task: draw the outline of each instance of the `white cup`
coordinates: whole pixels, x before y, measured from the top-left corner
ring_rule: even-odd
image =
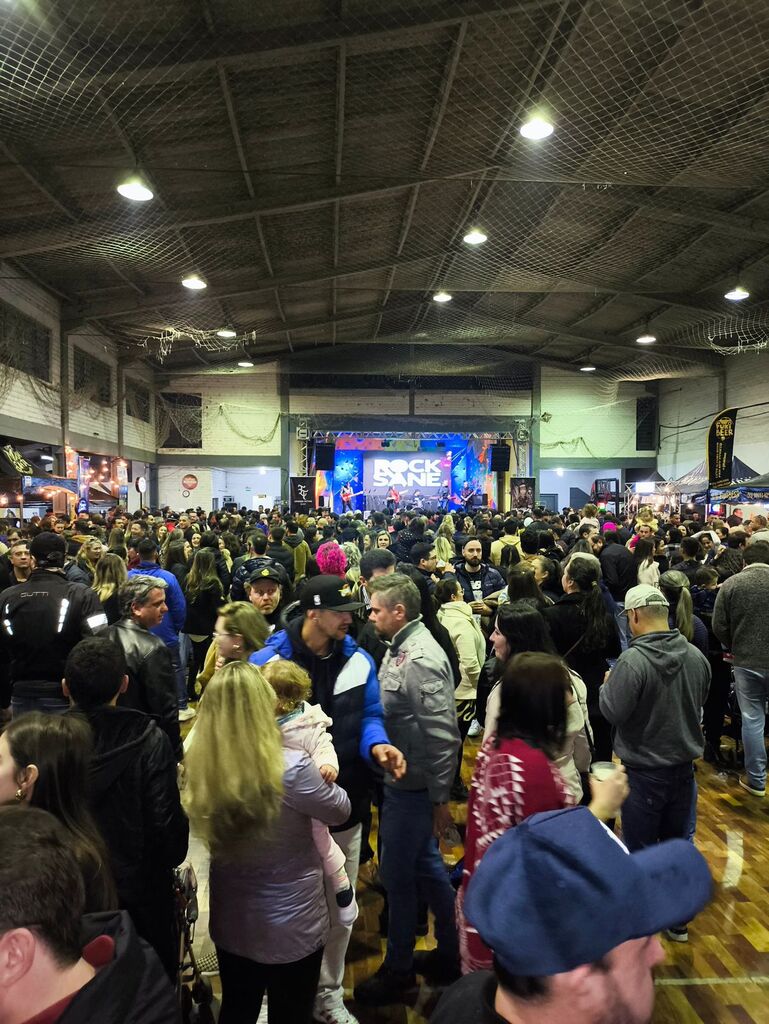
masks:
[[[614,762],[599,761],[590,765],[590,773],[595,777],[598,782],[603,781],[609,777],[617,770],[618,766]]]

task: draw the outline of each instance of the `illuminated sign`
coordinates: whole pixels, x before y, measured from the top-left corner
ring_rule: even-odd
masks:
[[[440,486],[445,476],[441,458],[428,458],[420,457],[409,459],[397,458],[374,458],[372,481],[374,487],[388,487],[393,486],[407,488],[413,487],[428,488]]]

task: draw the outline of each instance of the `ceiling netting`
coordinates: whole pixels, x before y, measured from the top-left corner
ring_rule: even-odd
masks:
[[[179,345],[263,355],[354,343],[408,346],[417,372],[424,372],[436,345],[457,361],[474,346],[500,350],[500,364],[526,354],[566,365],[588,355],[640,375],[654,365],[660,376],[688,372],[702,349],[729,354],[767,345],[769,312],[759,300],[736,305],[723,299],[724,284],[736,275],[756,294],[766,282],[769,233],[766,157],[769,128],[769,4],[751,0],[554,0],[546,2],[387,0],[6,0],[0,13],[0,184],[6,196],[0,253],[62,292],[72,313],[162,358]],[[115,193],[115,183],[134,171],[156,192],[151,203],[131,205]],[[654,363],[632,346],[634,331],[648,326],[669,350]],[[522,138],[517,129],[533,113],[552,121],[556,131],[540,143]],[[208,291],[187,296],[179,279],[193,272],[206,279]],[[462,242],[467,229],[477,224],[489,238],[478,248]],[[492,388],[515,391],[515,377],[500,371]],[[438,288],[453,296],[444,306],[431,301]],[[225,326],[237,332],[231,340],[216,335]]]

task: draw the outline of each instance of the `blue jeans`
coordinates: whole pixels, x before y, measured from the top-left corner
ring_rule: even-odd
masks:
[[[767,756],[764,738],[766,711],[766,703],[769,696],[769,671],[760,671],[734,666],[735,690],[742,718],[742,738],[744,749],[746,774],[749,785],[760,790],[765,788],[767,764]]]
[[[172,646],[168,644],[168,649],[171,655],[172,665],[175,677],[176,677],[177,693],[179,709],[186,709],[188,705],[187,680],[187,673],[186,664],[183,664],[179,644]]]
[[[628,849],[632,852],[671,838],[688,838],[691,828],[693,813],[694,776],[692,762],[686,762],[681,764],[651,768],[625,766],[630,790],[621,812],[623,840]]]
[[[455,895],[448,878],[433,831],[433,808],[427,790],[413,791],[400,790],[385,785],[380,829],[382,848],[380,875],[387,892],[389,907],[389,924],[385,965],[393,970],[407,972],[412,970],[417,921],[417,906],[420,898],[427,903],[435,916],[435,931],[439,954],[452,962],[458,960],[459,954],[455,914]]]
[[[70,705],[69,701],[63,697],[11,697],[11,707],[12,717],[16,718],[28,712],[37,711],[47,714],[56,715],[63,715],[68,709]]]

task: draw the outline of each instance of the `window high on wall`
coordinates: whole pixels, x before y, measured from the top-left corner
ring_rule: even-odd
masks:
[[[95,402],[100,405],[107,406],[112,405],[112,371],[110,365],[80,348],[75,346],[73,350],[73,386],[76,393],[84,392]]]
[[[17,370],[44,381],[51,381],[51,331],[32,318],[22,313],[10,305],[0,300],[0,361]]]
[[[151,396],[149,388],[143,386],[133,381],[126,379],[125,394],[125,410],[126,414],[145,423],[151,423]]]
[[[160,448],[202,448],[202,395],[171,392],[162,392],[156,405],[157,436]]]

